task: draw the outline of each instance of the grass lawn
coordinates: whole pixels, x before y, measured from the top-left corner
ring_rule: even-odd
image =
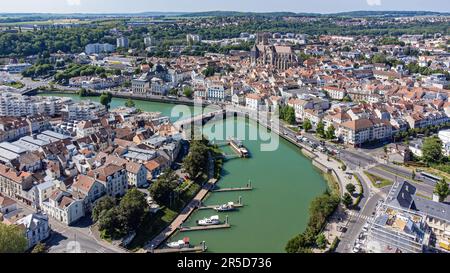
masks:
[[[18,89],[20,89],[24,87],[24,84],[20,82],[13,82],[9,83],[6,83],[3,85]]]
[[[367,172],[364,172],[370,180],[374,187],[375,186],[377,188],[383,188],[389,186],[393,184],[393,182],[387,179],[382,178],[378,176],[371,174]]]

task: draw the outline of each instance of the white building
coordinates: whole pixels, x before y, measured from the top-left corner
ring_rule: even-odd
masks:
[[[162,79],[158,78],[153,78],[151,81],[150,90],[151,94],[156,95],[164,96],[167,95],[169,88],[169,87]]]
[[[86,45],[85,49],[85,53],[89,55],[93,54],[108,53],[112,52],[115,50],[115,46],[111,44],[103,43],[105,44],[96,43],[94,44],[90,44]]]
[[[77,200],[73,199],[70,193],[57,190],[51,196],[51,197],[42,203],[42,209],[46,214],[62,223],[68,225],[72,224],[84,216],[84,211],[83,200]]]
[[[224,101],[225,97],[225,90],[223,84],[220,82],[211,82],[207,84],[207,88],[206,93],[207,91],[207,98],[208,100],[217,101]]]
[[[112,164],[107,164],[107,165],[91,171],[88,174],[89,176],[94,177],[97,181],[101,183],[105,186],[107,195],[113,197],[124,196],[128,188],[128,181],[127,172],[124,166],[119,166]]]
[[[127,37],[119,37],[121,38],[117,38],[117,48],[128,48],[129,46],[129,41]]]
[[[186,37],[187,42],[190,43],[197,43],[201,42],[201,36],[196,34],[187,34]]]
[[[261,95],[257,94],[248,94],[246,97],[246,106],[248,109],[256,111],[259,110],[259,109],[262,104],[262,99]]]
[[[32,248],[40,242],[46,240],[50,235],[50,230],[48,222],[48,216],[40,214],[33,213],[28,215],[23,218],[17,220],[15,224],[24,230],[24,233],[28,243],[28,249]]]
[[[132,92],[135,93],[147,93],[150,88],[150,83],[147,78],[149,74],[145,73],[138,78],[132,80]]]

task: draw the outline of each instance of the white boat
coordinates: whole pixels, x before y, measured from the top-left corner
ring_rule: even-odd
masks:
[[[167,247],[177,249],[187,248],[190,247],[190,239],[187,237],[186,237],[182,240],[180,240],[175,242],[167,243]]]
[[[212,216],[209,218],[205,218],[203,219],[198,221],[198,225],[201,226],[219,225],[221,223],[220,220],[219,216],[215,215],[216,216]]]
[[[229,203],[217,206],[214,208],[216,211],[221,212],[231,211],[235,209],[234,203],[233,202],[229,202]]]

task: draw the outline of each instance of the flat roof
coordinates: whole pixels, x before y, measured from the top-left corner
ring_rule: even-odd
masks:
[[[44,146],[49,144],[50,142],[44,140],[38,139],[34,139],[33,137],[29,136],[24,136],[26,137],[22,137],[21,140],[23,140],[23,141],[31,143],[40,147]]]
[[[0,148],[0,157],[6,160],[6,161],[10,161],[19,158],[19,154],[17,154],[3,148]]]
[[[12,144],[8,142],[2,142],[1,144],[0,142],[0,147],[4,149],[8,150],[17,154],[22,154],[27,152],[27,149],[25,149],[22,147],[17,146]]]
[[[34,151],[39,150],[40,147],[39,146],[22,140],[19,140],[12,143],[12,144],[23,148],[28,150],[29,151]]]
[[[55,132],[54,131],[46,130],[45,132],[44,130],[41,134],[49,136],[55,138],[62,140],[69,139],[70,137],[66,135]]]

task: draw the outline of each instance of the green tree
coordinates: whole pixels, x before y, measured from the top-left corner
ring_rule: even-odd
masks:
[[[104,92],[100,97],[100,103],[105,106],[108,111],[110,108],[110,104],[112,100],[112,94],[108,92]]]
[[[45,253],[47,252],[46,247],[47,246],[43,243],[40,242],[33,248],[32,253]]]
[[[114,198],[107,196],[97,201],[92,211],[92,218],[94,222],[97,222],[98,221],[100,216],[103,211],[106,211],[116,206],[116,202]]]
[[[343,204],[348,208],[350,208],[353,204],[353,200],[350,194],[349,193],[345,193],[342,200]]]
[[[122,216],[120,211],[118,207],[115,207],[108,210],[102,211],[99,218],[98,222],[98,226],[99,230],[109,237],[113,239],[119,238],[127,234],[126,226],[126,222]]]
[[[195,180],[202,174],[207,174],[207,170],[209,154],[209,149],[207,145],[202,141],[196,140],[191,141],[191,145],[189,153],[185,158],[182,165],[184,170],[188,173],[191,178]]]
[[[329,242],[328,241],[323,233],[322,233],[318,235],[316,240],[316,244],[319,249],[325,249]]]
[[[335,133],[335,127],[332,125],[330,125],[327,129],[325,135],[327,139],[332,140],[336,138]]]
[[[189,98],[191,98],[193,94],[193,91],[191,87],[185,87],[183,91],[184,96],[185,96]]]
[[[135,102],[130,98],[129,97],[125,103],[125,106],[131,108],[135,107]]]
[[[151,197],[159,204],[168,204],[170,193],[171,195],[178,186],[178,182],[179,178],[173,170],[167,169],[157,180],[156,182],[152,184],[151,188],[149,190]]]
[[[349,184],[346,185],[346,189],[352,196],[356,190],[356,188],[354,184],[349,183]]]
[[[439,201],[442,202],[450,195],[450,189],[448,184],[444,179],[436,183],[434,191],[435,194],[439,196]]]
[[[25,238],[23,230],[19,227],[15,225],[7,225],[0,222],[0,253],[23,253],[27,249],[28,243],[26,238]]]
[[[312,125],[310,120],[308,119],[304,119],[303,124],[303,129],[307,132],[312,129]]]
[[[148,210],[148,206],[145,198],[145,194],[139,191],[139,190],[135,188],[128,191],[122,199],[119,206],[120,213],[126,220],[127,230],[133,230],[137,229],[142,222],[144,218],[145,214]]]
[[[324,121],[320,121],[317,125],[316,132],[320,137],[324,138],[325,136],[325,126],[323,122]]]
[[[87,90],[85,88],[81,88],[78,93],[78,94],[80,97],[84,97],[87,96]]]
[[[442,150],[443,145],[441,140],[437,137],[430,137],[425,139],[422,147],[423,159],[426,163],[437,163],[441,161],[443,157]]]

